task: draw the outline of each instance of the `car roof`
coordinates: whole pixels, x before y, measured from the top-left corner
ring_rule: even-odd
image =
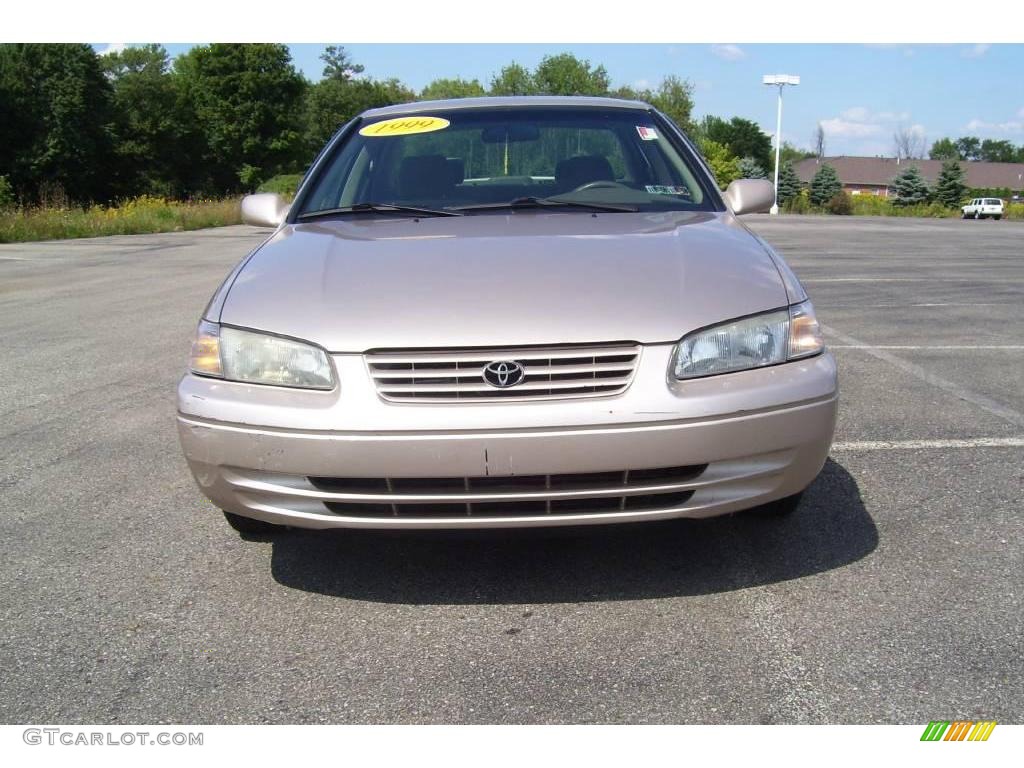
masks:
[[[588,108],[615,109],[650,110],[651,106],[645,102],[604,97],[568,96],[498,96],[424,101],[394,105],[366,110],[361,116],[373,118],[399,114],[408,114],[457,109],[527,107],[548,107],[567,106]]]

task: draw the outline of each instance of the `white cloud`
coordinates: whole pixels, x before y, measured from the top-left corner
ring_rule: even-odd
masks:
[[[910,112],[875,112],[863,106],[851,106],[851,108],[842,111],[838,117],[827,118],[820,122],[827,138],[844,138],[859,139],[885,136],[910,120]],[[913,134],[925,136],[925,126],[916,123],[907,129]]]
[[[641,78],[634,81],[632,87],[638,90],[644,90],[650,88],[650,83],[646,78]]]
[[[858,106],[850,108],[841,112],[840,117],[846,120],[863,123],[872,123],[905,122],[911,118],[909,112],[893,112],[889,111],[873,112],[867,108]]]
[[[826,137],[849,137],[860,138],[874,136],[880,134],[882,130],[880,125],[839,118],[830,118],[821,121]]]
[[[911,57],[915,55],[915,50],[911,47],[905,44],[887,43],[866,43],[865,47],[881,50],[888,50],[901,52],[906,57]]]
[[[108,43],[105,47],[98,50],[97,54],[101,56],[112,53],[122,53],[128,45],[125,43]]]
[[[967,123],[966,129],[971,132],[987,134],[1005,134],[1010,133],[1015,134],[1024,132],[1024,123],[1014,120],[998,123],[988,122],[975,118]],[[1024,109],[1017,113],[1024,118]]]
[[[966,58],[979,58],[985,55],[991,46],[988,44],[976,44],[967,48],[966,48],[961,51],[961,55]]]
[[[712,53],[716,56],[725,60],[734,61],[745,58],[746,54],[738,45],[732,44],[713,44],[711,47]]]
[[[1017,111],[1017,116],[1024,118],[1024,107],[1023,107]]]

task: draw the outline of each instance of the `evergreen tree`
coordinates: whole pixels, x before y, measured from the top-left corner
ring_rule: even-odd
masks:
[[[815,205],[824,205],[842,191],[842,186],[836,170],[831,165],[823,164],[814,176],[810,184],[810,202]]]
[[[964,172],[958,161],[954,159],[943,163],[942,169],[937,179],[934,192],[936,200],[946,206],[952,208],[960,207],[962,199],[967,195],[967,188],[964,182],[965,176]]]
[[[892,184],[893,204],[899,206],[905,206],[929,202],[931,194],[926,182],[920,171],[916,165],[910,165],[894,179]]]
[[[739,160],[739,168],[740,178],[751,179],[767,179],[767,174],[754,158],[748,156]]]
[[[779,204],[781,205],[797,197],[800,193],[802,189],[802,184],[793,167],[792,163],[787,162],[782,165],[779,176],[778,199]]]

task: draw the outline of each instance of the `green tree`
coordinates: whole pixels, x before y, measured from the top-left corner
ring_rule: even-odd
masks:
[[[563,53],[544,57],[533,74],[533,82],[537,93],[548,95],[580,95],[603,96],[608,94],[610,82],[607,72],[603,66],[592,67],[589,61],[578,59],[570,53]]]
[[[119,183],[117,191],[120,195],[150,194],[179,195],[187,188],[188,168],[193,158],[189,157],[182,140],[189,122],[179,108],[177,89],[170,73],[170,63],[166,50],[160,45],[150,44],[104,55],[101,59],[102,67],[114,89],[116,149]]]
[[[979,154],[981,160],[989,162],[1002,162],[1011,163],[1015,161],[1017,153],[1015,148],[1011,141],[986,139],[981,144]]]
[[[909,165],[906,169],[896,176],[892,183],[893,205],[904,206],[927,203],[931,196],[927,183],[916,165]]]
[[[322,74],[323,78],[332,80],[349,81],[356,75],[364,71],[364,66],[353,62],[344,47],[330,44],[319,57],[324,63]]]
[[[733,156],[725,145],[700,136],[698,140],[699,148],[712,172],[718,185],[722,189],[726,188],[733,180],[740,177],[739,161]]]
[[[810,200],[812,204],[821,206],[826,204],[842,191],[842,184],[834,167],[828,164],[822,164],[810,182]]]
[[[367,109],[414,101],[416,97],[412,91],[396,79],[381,81],[358,79],[345,82],[337,79],[319,81],[310,88],[306,101],[305,130],[307,153],[319,150],[341,126]]]
[[[770,137],[762,131],[758,125],[752,121],[739,117],[734,117],[728,121],[710,115],[705,117],[700,126],[700,132],[709,139],[726,146],[734,157],[752,157],[763,168],[773,167],[772,160],[772,143]]]
[[[261,180],[294,168],[303,154],[301,140],[301,104],[308,84],[293,66],[287,46],[276,44],[236,44],[232,43],[195,47],[175,60],[175,70],[206,145],[203,160],[214,186],[219,190],[254,189]],[[333,78],[328,82],[344,82]]]
[[[490,96],[504,96],[527,95],[536,93],[536,88],[530,70],[515,62],[506,66],[496,75],[492,77],[490,84]]]
[[[674,75],[669,75],[662,80],[658,87],[646,100],[672,120],[683,131],[689,133],[693,131],[692,113],[693,107],[693,86],[691,82],[680,78]]]
[[[937,178],[934,193],[935,199],[944,205],[951,208],[959,207],[967,192],[964,170],[957,159],[948,159],[943,165],[940,173]]]
[[[801,182],[793,167],[792,162],[786,162],[781,165],[779,177],[778,196],[778,201],[780,205],[784,204],[797,197],[800,193],[803,187]]]
[[[944,137],[934,142],[929,152],[929,158],[933,160],[958,160],[963,159],[957,146],[956,142],[949,138]]]
[[[740,158],[738,167],[741,178],[752,179],[767,179],[767,175],[764,169],[758,164],[756,160],[750,157]]]
[[[16,195],[28,203],[54,196],[80,202],[106,201],[112,192],[111,162],[113,158],[113,89],[104,76],[96,52],[87,44],[17,44],[0,44],[0,173],[7,177]]]
[[[693,107],[693,84],[674,75],[664,77],[657,89],[638,89],[628,86],[622,86],[611,92],[611,95],[618,98],[643,101],[650,104],[670,118],[684,132],[691,133],[694,129],[691,115]]]
[[[956,140],[956,145],[960,159],[967,160],[976,160],[980,159],[980,149],[981,141],[976,137],[962,137]]]
[[[791,163],[816,156],[815,152],[809,150],[801,149],[784,140],[780,152],[780,162],[783,169],[787,163]],[[766,167],[771,169],[774,174],[774,153],[772,153],[770,165]]]
[[[447,99],[485,96],[486,92],[482,85],[476,79],[468,81],[460,78],[452,79],[437,79],[428,84],[422,91],[420,95],[420,100]]]

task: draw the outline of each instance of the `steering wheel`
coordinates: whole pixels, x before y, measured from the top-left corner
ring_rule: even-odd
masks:
[[[598,180],[585,183],[572,190],[573,193],[593,189],[609,188],[632,189],[626,185],[612,180]]]

